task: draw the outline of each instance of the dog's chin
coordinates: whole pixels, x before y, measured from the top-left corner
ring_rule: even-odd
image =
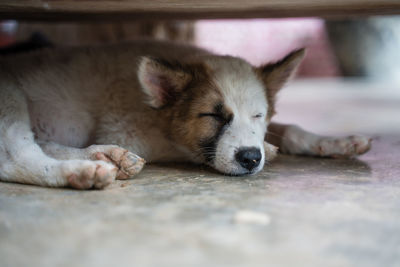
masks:
[[[250,171],[244,168],[237,163],[235,161],[232,165],[232,161],[230,161],[230,164],[221,164],[221,162],[215,161],[216,160],[210,162],[206,162],[206,164],[218,172],[224,174],[224,175],[235,176],[242,176],[253,175],[259,173],[264,167],[264,161],[262,161],[258,167]]]
[[[233,172],[227,173],[227,175],[234,176],[245,176],[254,175],[260,172],[261,169],[258,169],[250,171],[246,170],[238,172]]]
[[[252,175],[256,174],[262,170],[262,168],[257,168],[253,170],[250,171],[245,169],[241,167],[236,167],[236,166],[230,170],[228,169],[220,169],[215,166],[216,165],[208,164],[217,171],[225,175],[234,176],[245,176]]]

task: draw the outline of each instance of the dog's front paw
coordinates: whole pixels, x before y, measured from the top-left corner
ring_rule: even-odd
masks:
[[[101,161],[75,160],[69,160],[69,161],[62,163],[62,171],[67,180],[69,185],[74,188],[79,189],[88,189],[92,188],[101,189],[105,187],[114,181],[116,177],[117,173],[117,168],[111,164]]]
[[[96,159],[106,161],[112,163],[119,168],[118,174],[117,175],[117,179],[127,179],[139,173],[142,169],[145,163],[144,159],[129,151],[120,147],[114,147],[105,152],[97,152],[95,155]]]
[[[336,158],[345,157],[351,157],[363,154],[369,150],[371,146],[372,139],[362,136],[347,136],[349,137],[335,138],[321,138],[318,143],[316,147],[316,152],[319,156],[326,157],[332,157]]]
[[[264,144],[265,157],[265,161],[269,162],[276,158],[276,157],[278,153],[278,147],[275,146],[268,143],[264,141],[263,146]]]

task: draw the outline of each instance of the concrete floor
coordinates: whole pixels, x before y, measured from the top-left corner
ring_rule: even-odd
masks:
[[[342,266],[400,266],[400,113],[400,89],[395,86],[385,87],[380,83],[315,81],[295,83],[282,93],[279,108],[281,121],[292,121],[320,133],[365,133],[374,137],[373,150],[356,160],[338,160],[285,156],[281,156],[260,174],[248,177],[228,177],[217,174],[204,167],[178,165],[149,166],[135,179],[116,183],[104,191],[78,191],[67,189],[50,189],[24,185],[0,183],[0,266],[52,267],[57,266],[155,266],[247,266]],[[253,214],[242,214],[247,211]]]

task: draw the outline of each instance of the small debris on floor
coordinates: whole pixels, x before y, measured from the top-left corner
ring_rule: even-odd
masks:
[[[234,218],[234,222],[240,224],[250,224],[267,225],[269,224],[271,220],[269,215],[267,214],[255,211],[247,210],[240,210],[235,214]]]

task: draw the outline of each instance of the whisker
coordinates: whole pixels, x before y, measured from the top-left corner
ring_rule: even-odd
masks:
[[[289,138],[285,137],[282,135],[277,134],[273,132],[267,132],[266,134],[267,136],[270,135],[278,137],[282,139],[289,140]]]

